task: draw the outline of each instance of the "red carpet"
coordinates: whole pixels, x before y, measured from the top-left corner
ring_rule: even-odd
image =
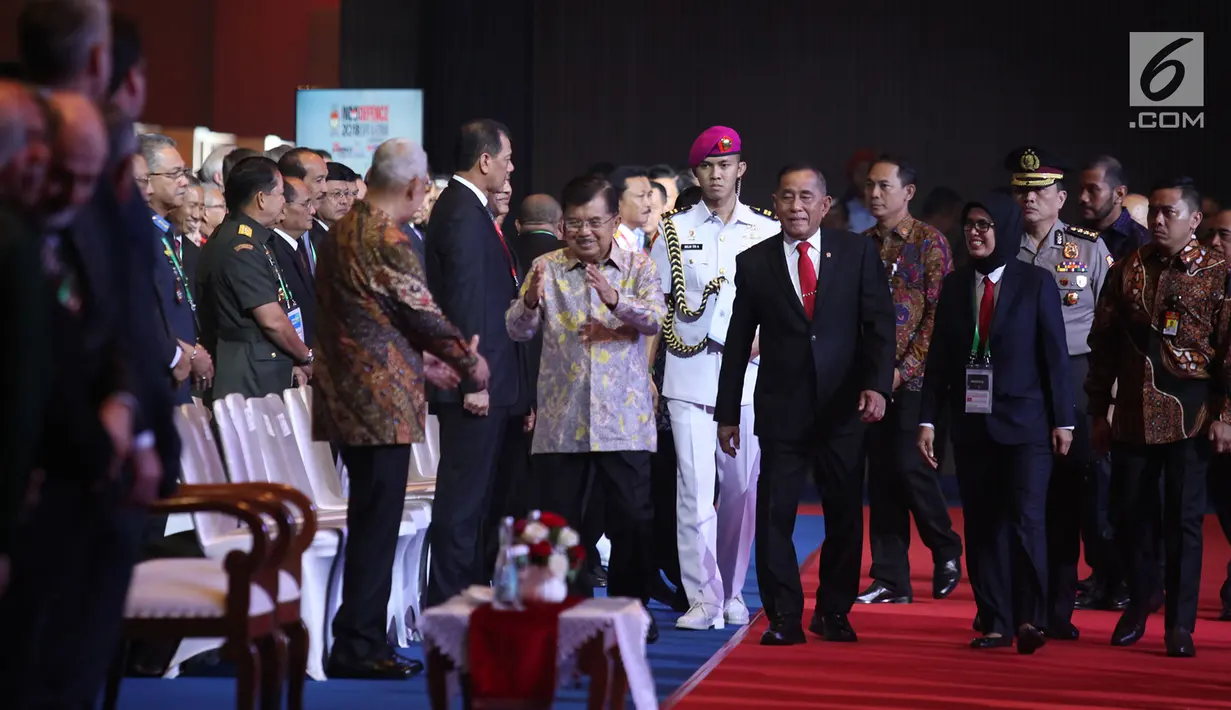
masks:
[[[1175,659],[1164,656],[1162,614],[1151,618],[1145,639],[1132,648],[1112,648],[1107,642],[1119,613],[1077,611],[1074,621],[1082,633],[1081,641],[1070,643],[1051,642],[1034,656],[1019,656],[1014,650],[974,651],[966,643],[975,635],[969,627],[976,609],[966,579],[950,600],[936,601],[930,597],[932,559],[916,536],[910,549],[916,603],[909,605],[856,606],[850,618],[861,640],[855,644],[827,644],[809,633],[807,645],[785,648],[762,648],[757,641],[767,622],[759,616],[740,643],[674,707],[683,708],[989,708],[1231,708],[1231,624],[1212,621],[1218,610],[1218,594],[1231,550],[1213,517],[1206,524],[1201,620],[1194,636],[1199,654],[1193,659]],[[809,608],[803,622],[810,618],[818,562],[813,554],[801,571]],[[961,513],[954,510],[954,523],[961,530]],[[871,558],[865,548],[865,566]]]

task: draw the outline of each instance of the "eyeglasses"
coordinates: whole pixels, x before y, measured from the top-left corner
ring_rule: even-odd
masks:
[[[357,190],[335,190],[325,193],[327,197],[337,200],[349,198],[355,198],[359,195]]]
[[[976,221],[967,221],[964,225],[964,231],[969,232],[974,232],[982,234],[986,233],[994,227],[994,223],[986,220],[978,220]]]
[[[186,176],[188,172],[185,168],[180,168],[176,170],[165,172],[151,172],[147,175],[152,178],[157,176],[166,177],[174,181]]]
[[[614,217],[614,214],[604,219],[595,217],[588,220],[578,220],[576,219],[566,220],[564,224],[566,230],[570,232],[580,232],[583,228],[587,226],[594,231],[599,231],[607,224],[611,222]]]

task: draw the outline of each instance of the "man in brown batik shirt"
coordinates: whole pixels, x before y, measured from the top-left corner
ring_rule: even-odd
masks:
[[[1116,264],[1108,275],[1089,337],[1090,367],[1085,386],[1093,419],[1092,442],[1097,451],[1112,450],[1111,516],[1127,567],[1131,601],[1112,634],[1111,645],[1130,646],[1144,635],[1146,620],[1158,584],[1155,545],[1161,520],[1166,570],[1164,575],[1166,646],[1168,655],[1188,657],[1196,653],[1191,636],[1196,620],[1202,559],[1202,526],[1205,510],[1207,468],[1211,454],[1231,451],[1231,406],[1227,398],[1231,372],[1228,350],[1228,269],[1222,253],[1199,244],[1194,234],[1201,221],[1201,197],[1186,177],[1160,183],[1151,193],[1148,224],[1152,241]],[[1112,384],[1119,379],[1114,424],[1107,423]]]

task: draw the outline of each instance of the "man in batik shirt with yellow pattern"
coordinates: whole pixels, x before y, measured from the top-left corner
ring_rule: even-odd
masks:
[[[861,603],[910,603],[913,599],[909,569],[910,519],[912,512],[923,543],[931,550],[934,564],[932,596],[943,599],[953,592],[960,578],[961,540],[952,527],[937,470],[927,466],[914,447],[926,355],[933,333],[934,317],[943,279],[953,268],[950,248],[944,236],[935,228],[910,216],[908,206],[916,191],[916,172],[906,161],[890,156],[881,156],[872,166],[865,184],[865,199],[878,224],[863,233],[876,242],[887,273],[896,313],[896,364],[893,395],[882,420],[870,426],[867,434],[869,521],[872,584],[856,599]]]
[[[1161,522],[1165,564],[1165,643],[1168,656],[1190,657],[1196,653],[1192,637],[1197,615],[1202,561],[1202,528],[1206,505],[1207,471],[1211,454],[1231,452],[1231,363],[1229,334],[1228,269],[1223,252],[1198,243],[1195,234],[1202,219],[1200,195],[1187,177],[1160,182],[1150,194],[1147,225],[1152,241],[1114,264],[1107,277],[1089,336],[1090,366],[1085,385],[1093,419],[1091,439],[1096,452],[1113,452],[1109,512],[1129,583],[1130,601],[1112,634],[1111,645],[1126,646],[1140,641],[1159,586],[1156,544]],[[1118,380],[1113,423],[1107,421],[1113,383]]]
[[[401,661],[386,644],[387,609],[413,443],[424,442],[424,377],[440,388],[454,388],[462,375],[481,388],[487,384],[488,368],[474,341],[467,343],[459,330],[447,320],[428,289],[422,266],[401,226],[409,222],[424,200],[430,185],[426,153],[416,144],[403,138],[384,142],[374,153],[366,200],[358,201],[330,228],[330,238],[318,245],[316,279],[318,303],[313,422],[315,438],[339,444],[350,479],[342,604],[333,622],[334,643],[326,673],[332,678],[404,679],[423,668],[419,661]]]
[[[531,463],[539,484],[541,507],[561,514],[580,527],[587,472],[593,465],[595,486],[602,485],[607,533],[612,541],[608,594],[649,600],[649,582],[655,571],[651,546],[650,454],[657,449],[657,432],[646,340],[659,332],[666,309],[656,265],[645,253],[628,251],[614,244],[619,197],[607,181],[590,176],[573,180],[562,191],[566,249],[539,256],[505,318],[511,339],[525,342],[542,329],[543,343],[538,382],[537,410]],[[593,585],[578,583],[577,590],[587,593]]]

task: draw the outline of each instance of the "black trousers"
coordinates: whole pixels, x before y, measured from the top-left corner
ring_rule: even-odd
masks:
[[[1042,628],[1046,620],[1047,561],[1046,504],[1049,480],[1052,469],[1052,455],[1049,440],[1017,445],[1003,445],[985,438],[954,443],[956,473],[963,504],[968,574],[985,632],[1012,635],[1023,623]]]
[[[851,431],[810,441],[781,441],[761,437],[761,469],[757,493],[755,553],[759,590],[767,616],[792,623],[803,618],[803,593],[793,536],[799,500],[805,480],[812,476],[818,488],[825,513],[825,535],[820,554],[816,609],[821,614],[849,613],[859,591],[863,538],[862,459],[865,427],[858,426]]]
[[[512,414],[508,407],[491,407],[487,416],[475,416],[465,411],[461,404],[437,405],[441,456],[438,468],[431,526],[429,536],[432,554],[426,599],[427,607],[441,604],[473,584],[483,584],[491,579],[485,571],[489,549],[486,540],[496,533],[491,518],[497,491],[508,491],[507,474],[500,466],[508,430],[521,424],[524,418]]]
[[[544,509],[560,514],[577,529],[584,525],[583,509],[588,469],[593,471],[595,487],[600,490],[605,509],[606,531],[612,543],[608,574],[608,595],[636,598],[649,603],[649,581],[654,571],[652,540],[653,509],[651,500],[650,453],[642,451],[607,452],[537,454],[532,457],[532,466],[540,486],[540,496]],[[580,578],[573,586],[573,593],[585,596],[593,594],[592,586]]]
[[[1085,512],[1088,508],[1088,481],[1094,459],[1090,441],[1091,417],[1086,413],[1088,400],[1083,389],[1088,368],[1087,356],[1070,356],[1070,381],[1077,413],[1071,448],[1066,456],[1055,458],[1047,493],[1046,514],[1048,559],[1047,625],[1061,627],[1070,625],[1077,593],[1078,570]]]
[[[347,535],[343,573],[342,603],[333,622],[334,643],[331,655],[345,662],[386,659],[391,652],[387,641],[388,625],[388,607],[397,542],[405,503],[405,493],[411,456],[411,445],[384,446],[342,446],[341,454],[348,471],[350,486],[347,513]]]
[[[1167,629],[1178,628],[1195,629],[1202,562],[1202,528],[1206,503],[1208,467],[1212,451],[1208,439],[1199,436],[1173,443],[1154,445],[1113,444],[1112,459],[1113,464],[1111,510],[1117,543],[1121,547],[1130,589],[1132,611],[1143,614],[1158,587],[1159,566],[1156,541],[1161,523],[1164,557],[1163,588],[1165,592],[1165,624]]]
[[[924,461],[917,448],[919,392],[901,390],[887,407],[884,419],[869,427],[866,443],[868,472],[869,532],[872,561],[870,576],[898,595],[911,595],[909,560],[910,519],[913,514],[921,539],[931,552],[936,565],[959,558],[962,551],[961,539],[953,530],[940,482],[938,470],[934,470]]]
[[[1231,455],[1215,455],[1209,466],[1208,485],[1209,503],[1213,508],[1225,537],[1231,542]],[[1231,609],[1231,561],[1228,561],[1226,579],[1220,589],[1221,602],[1224,609]]]
[[[43,482],[38,503],[19,525],[11,559],[11,582],[0,598],[0,695],[6,707],[15,710],[84,709],[94,708],[121,635],[123,610],[133,569],[140,556],[146,513],[123,502],[118,486],[95,487],[80,480],[50,476]]]
[[[651,457],[651,479],[653,506],[653,539],[661,543],[654,546],[656,568],[678,589],[682,587],[678,545],[668,542],[676,538],[676,528],[677,461],[674,440],[670,430],[658,430],[658,449]]]
[[[499,547],[499,523],[504,517],[525,518],[529,511],[535,507],[535,498],[537,493],[530,470],[530,448],[533,434],[524,431],[525,416],[511,416],[506,419],[506,428],[496,464],[497,475],[494,480],[488,510],[481,524],[480,539],[482,557],[480,561],[480,580],[485,581],[492,579]]]

